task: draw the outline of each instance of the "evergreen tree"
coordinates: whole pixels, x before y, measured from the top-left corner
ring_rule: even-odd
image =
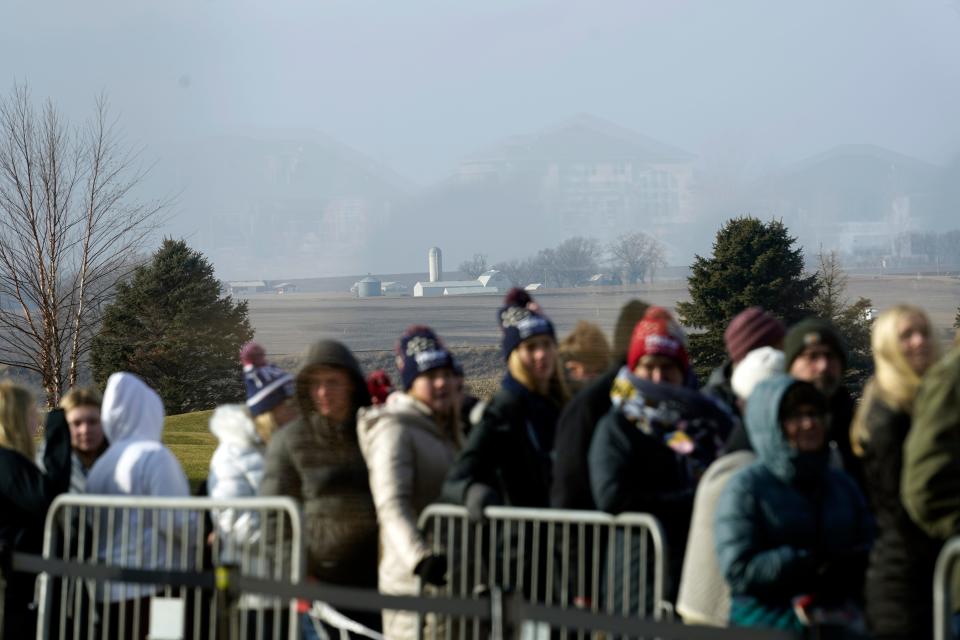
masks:
[[[148,263],[137,268],[131,280],[120,284],[114,302],[106,309],[103,324],[94,341],[92,352],[94,378],[104,385],[108,376],[115,371],[129,371],[140,376],[162,396],[168,413],[173,414],[210,408],[221,403],[239,400],[242,396],[241,372],[238,356],[240,346],[252,338],[253,332],[249,322],[246,302],[235,303],[229,296],[221,297],[219,282],[215,279],[213,267],[202,254],[189,248],[183,240],[166,239]]]
[[[960,306],[958,306],[957,313],[956,318],[955,316],[954,328],[959,329],[960,329]]]
[[[728,220],[717,233],[711,257],[696,256],[688,282],[691,301],[678,303],[677,307],[681,323],[694,330],[690,337],[690,350],[695,362],[697,374],[703,378],[726,358],[722,334],[732,318],[747,307],[758,305],[790,324],[810,314],[811,304],[819,289],[817,276],[804,274],[804,258],[802,249],[794,246],[797,239],[790,236],[784,224],[777,219],[766,223],[749,216]]]

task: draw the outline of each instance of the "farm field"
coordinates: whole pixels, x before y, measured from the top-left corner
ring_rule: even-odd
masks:
[[[500,335],[494,318],[502,296],[419,298],[412,297],[356,299],[348,295],[288,294],[281,296],[263,294],[249,297],[250,317],[258,339],[273,357],[285,356],[296,358],[315,340],[325,337],[340,340],[356,351],[390,350],[405,326],[414,323],[427,323],[452,346],[497,346]],[[535,295],[562,335],[570,331],[579,319],[597,322],[605,331],[611,331],[621,304],[634,297],[673,309],[678,301],[688,299],[686,282],[677,280],[643,287],[619,287],[546,291]],[[947,277],[871,276],[850,276],[847,295],[852,299],[860,296],[869,297],[880,312],[899,302],[909,302],[921,305],[930,313],[933,323],[941,335],[952,326],[960,298],[960,279]]]
[[[322,337],[340,339],[356,351],[365,370],[382,367],[394,375],[391,350],[402,329],[412,323],[428,323],[455,348],[468,373],[468,387],[477,395],[487,396],[495,390],[502,372],[495,315],[501,296],[450,298],[387,298],[358,300],[351,297],[314,294],[287,294],[283,296],[257,296],[250,298],[250,314],[258,339],[267,347],[270,357],[291,370],[296,367],[300,354],[312,341]],[[588,319],[611,331],[621,305],[635,296],[673,309],[677,301],[686,299],[687,289],[682,281],[641,288],[545,292],[536,296],[563,335],[580,319]],[[952,334],[952,326],[960,299],[960,279],[929,277],[897,277],[851,277],[847,291],[852,299],[860,296],[869,297],[880,312],[899,302],[912,302],[927,309],[942,339]],[[194,489],[205,479],[216,439],[208,432],[209,411],[167,417],[163,440],[178,457]]]

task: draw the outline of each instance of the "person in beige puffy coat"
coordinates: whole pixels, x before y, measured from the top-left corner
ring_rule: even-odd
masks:
[[[358,415],[358,438],[367,464],[380,532],[380,559],[378,569],[378,588],[383,594],[416,594],[418,577],[428,584],[439,586],[445,583],[446,556],[433,554],[417,523],[420,512],[439,497],[445,477],[460,448],[459,399],[455,384],[453,356],[429,328],[421,326],[407,328],[398,345],[397,363],[401,373],[404,391],[392,392],[385,404],[362,409]],[[412,613],[384,610],[383,615],[383,632],[387,639],[416,638],[416,616]]]

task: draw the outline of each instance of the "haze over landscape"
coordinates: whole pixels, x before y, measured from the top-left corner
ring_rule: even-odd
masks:
[[[164,234],[182,236],[212,259],[220,278],[291,278],[424,270],[427,247],[441,246],[449,268],[479,251],[494,261],[527,256],[575,234],[609,240],[626,229],[649,232],[665,244],[669,264],[684,265],[708,248],[720,221],[741,213],[781,217],[809,250],[824,246],[873,266],[898,234],[958,228],[960,129],[960,4],[943,0],[777,4],[755,1],[556,3],[521,1],[473,3],[411,2],[199,2],[129,3],[114,1],[35,3],[6,2],[0,26],[0,75],[8,86],[26,81],[36,98],[49,98],[76,123],[89,116],[97,93],[107,94],[129,143],[143,145],[142,160],[153,167],[139,194],[144,198],[174,197]]]

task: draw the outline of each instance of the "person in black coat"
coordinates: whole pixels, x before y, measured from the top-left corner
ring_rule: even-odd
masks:
[[[69,429],[62,410],[56,409],[48,414],[46,422],[44,461],[45,472],[41,472],[34,462],[33,434],[37,431],[37,416],[34,401],[30,393],[21,387],[8,382],[0,382],[0,544],[9,552],[41,553],[46,514],[54,498],[69,489],[71,469],[71,451]],[[32,637],[35,633],[36,619],[28,604],[33,600],[35,575],[13,571],[6,578],[3,627],[4,637]]]
[[[557,344],[553,325],[526,292],[515,288],[508,293],[498,315],[503,335],[502,345],[508,368],[500,389],[487,405],[479,422],[470,432],[464,448],[451,469],[444,486],[443,496],[447,501],[466,505],[473,519],[481,519],[484,506],[496,504],[530,507],[548,507],[556,422],[566,400],[566,391],[558,367]]]
[[[665,309],[650,307],[634,331],[626,364],[620,371],[610,391],[612,406],[597,426],[588,453],[590,487],[597,506],[608,513],[636,512],[649,513],[660,521],[667,539],[669,574],[675,584],[679,576],[691,515],[696,484],[703,472],[716,457],[732,426],[731,417],[719,404],[685,385],[690,365],[683,332]],[[626,607],[620,590],[624,580],[618,576],[614,578],[614,606],[617,611],[635,613],[635,602]],[[638,567],[625,567],[618,556],[614,563],[617,571],[629,570],[633,576]],[[638,553],[631,553],[632,562],[636,565]],[[675,587],[668,587],[668,593],[675,593]],[[613,550],[620,554],[622,544]]]
[[[862,457],[865,490],[877,521],[879,534],[870,553],[865,591],[867,621],[874,638],[883,640],[914,639],[931,639],[933,617],[931,584],[941,542],[928,537],[911,519],[903,506],[900,489],[904,442],[911,428],[913,405],[923,375],[936,359],[935,341],[932,337],[929,319],[921,309],[906,305],[899,305],[881,314],[871,331],[876,375],[868,382],[851,430],[853,451]]]
[[[572,398],[560,416],[556,429],[554,471],[550,497],[550,507],[562,509],[595,510],[596,506],[590,488],[587,458],[587,453],[597,424],[611,407],[610,390],[620,369],[625,363],[631,334],[635,325],[643,316],[649,305],[641,300],[631,300],[622,307],[615,326],[612,354],[613,362],[610,369],[589,383]]]
[[[500,388],[486,407],[480,420],[469,433],[466,444],[451,468],[443,487],[442,497],[445,501],[465,505],[472,520],[483,519],[485,507],[495,505],[541,508],[548,507],[553,465],[554,435],[556,424],[567,395],[560,370],[557,345],[553,325],[524,290],[514,289],[508,293],[498,315],[503,335],[502,346],[508,369]],[[522,545],[516,530],[510,536],[492,541],[496,548],[495,563],[478,568],[491,573],[487,580],[507,589],[522,583],[525,596],[541,599],[555,586],[546,584],[544,573],[548,562],[546,545],[540,545],[538,562],[530,562],[534,552],[529,535]],[[499,569],[509,565],[511,577],[508,581]],[[540,567],[540,575],[534,576],[531,569],[534,564]],[[451,582],[461,579],[453,574]],[[539,585],[534,594],[533,583]]]

